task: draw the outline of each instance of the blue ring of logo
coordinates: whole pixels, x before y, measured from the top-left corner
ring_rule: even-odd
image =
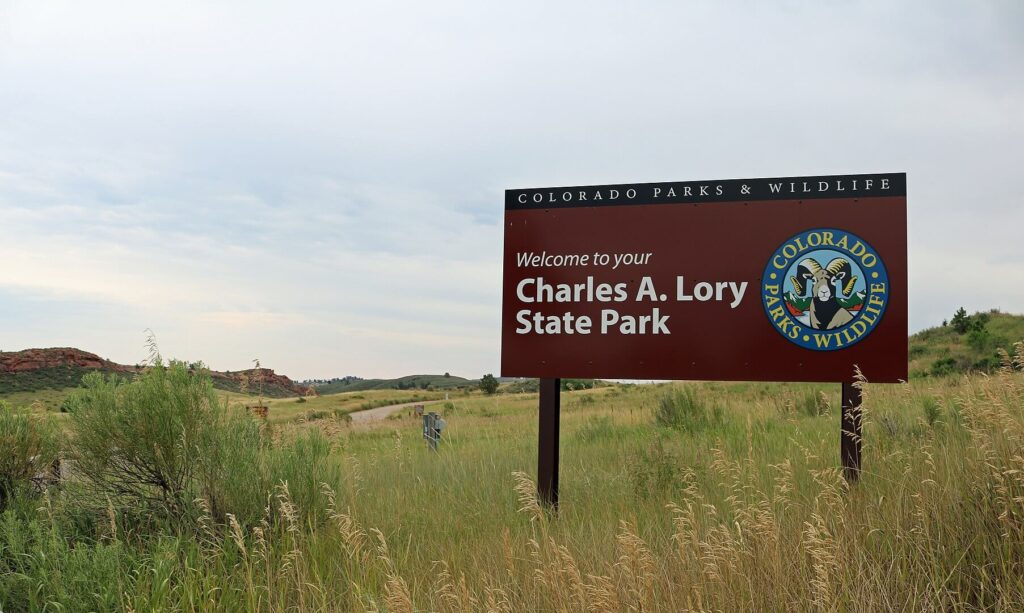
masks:
[[[878,252],[865,241],[851,232],[833,228],[812,228],[795,235],[782,243],[769,258],[761,280],[761,296],[766,315],[776,331],[789,341],[806,349],[817,351],[831,351],[845,349],[864,339],[881,321],[889,301],[889,283],[886,269]],[[833,285],[838,279],[827,279],[834,293],[829,301],[816,301],[814,297],[798,296],[785,288],[792,284],[790,270],[808,258],[813,259],[816,252],[841,255],[847,259],[849,266],[848,275],[860,272],[859,279],[848,281],[853,288],[848,296],[843,296]],[[822,303],[831,310],[830,302],[841,298],[850,306],[838,306],[832,322],[819,323],[819,327],[813,327],[812,308]],[[805,300],[810,307],[799,316],[792,312],[801,309]],[[824,269],[828,266],[821,261],[818,268]],[[843,321],[849,314],[850,320]]]

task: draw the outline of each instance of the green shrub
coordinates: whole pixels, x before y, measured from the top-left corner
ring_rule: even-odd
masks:
[[[900,414],[892,412],[887,412],[879,415],[877,419],[877,423],[883,439],[888,439],[888,442],[897,441],[913,440],[922,437],[925,433],[924,426],[918,420],[914,423],[910,423]]]
[[[975,371],[989,373],[994,371],[1001,367],[1001,361],[999,357],[994,355],[991,355],[980,358],[971,364],[971,369]]]
[[[560,389],[563,391],[571,391],[587,389],[593,389],[597,387],[597,382],[593,379],[582,379],[562,378],[560,381]]]
[[[967,344],[973,349],[980,352],[988,350],[991,345],[992,337],[989,331],[984,328],[971,330],[967,335]]]
[[[695,432],[718,425],[722,422],[722,410],[720,406],[708,406],[707,402],[699,396],[694,388],[689,386],[671,388],[659,398],[655,416],[656,425],[689,432]]]
[[[169,365],[155,364],[129,383],[114,375],[90,374],[83,378],[84,389],[76,393],[70,407],[70,425],[75,443],[74,452],[75,468],[97,501],[116,500],[119,506],[140,513],[154,513],[167,519],[180,520],[199,512],[194,500],[204,498],[216,520],[222,520],[227,513],[253,518],[266,485],[261,473],[259,428],[251,418],[231,413],[217,399],[209,375],[203,372],[190,373],[186,364],[172,361]]]
[[[591,442],[604,439],[613,438],[615,435],[615,429],[611,417],[607,415],[599,416],[591,415],[577,432],[577,437],[584,442]]]
[[[14,410],[0,400],[0,512],[4,509],[12,498],[30,489],[31,480],[39,473],[47,471],[58,458],[59,444],[57,433],[49,421],[32,415],[28,410]]]
[[[323,484],[328,484],[334,489],[341,480],[340,466],[330,457],[332,449],[331,443],[318,429],[310,429],[289,443],[273,450],[270,463],[270,481],[280,490],[280,484],[287,484],[291,499],[301,513],[312,523],[317,523],[322,520],[327,508],[327,502],[323,490]]]
[[[59,411],[62,413],[67,413],[69,412],[73,402],[73,399],[70,397],[65,397],[62,401],[59,407]]]
[[[681,462],[678,456],[666,448],[661,437],[655,437],[652,445],[638,449],[635,454],[628,463],[630,471],[635,499],[644,499],[660,495],[678,484],[681,479]]]
[[[479,385],[480,389],[490,396],[497,392],[499,386],[499,382],[493,375],[488,373],[481,378]]]
[[[950,323],[957,333],[964,334],[971,329],[971,318],[963,307],[960,307],[954,315]]]
[[[798,401],[797,406],[800,411],[807,416],[815,417],[829,414],[830,409],[828,401],[824,394],[812,390],[805,393],[803,397]]]
[[[957,363],[955,359],[951,357],[946,357],[944,358],[939,358],[932,363],[929,373],[932,376],[939,377],[951,374],[957,371]]]

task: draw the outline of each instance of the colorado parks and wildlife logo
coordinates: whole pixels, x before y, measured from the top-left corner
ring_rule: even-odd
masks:
[[[762,300],[766,313],[777,330],[790,341],[807,349],[828,351],[846,348],[865,338],[882,318],[889,299],[889,284],[885,267],[877,252],[864,240],[849,232],[837,229],[823,228],[807,230],[785,241],[769,258],[762,280]]]

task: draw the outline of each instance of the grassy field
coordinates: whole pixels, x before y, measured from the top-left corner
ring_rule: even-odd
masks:
[[[0,400],[14,406],[26,407],[33,406],[38,410],[50,412],[58,412],[65,398],[72,393],[75,388],[63,388],[61,389],[47,389],[32,391],[19,391],[0,394]]]
[[[838,472],[838,386],[735,384],[620,386],[564,393],[561,433],[561,509],[554,514],[539,507],[533,495],[536,464],[536,394],[464,396],[441,405],[449,425],[438,453],[424,446],[418,420],[406,412],[370,426],[351,427],[341,418],[303,419],[302,413],[401,398],[395,393],[271,401],[275,440],[265,460],[277,479],[271,490],[253,490],[253,517],[199,512],[191,522],[155,521],[130,504],[101,499],[93,505],[75,483],[11,503],[0,519],[0,610],[478,611],[703,610],[1022,610],[1024,598],[1024,374],[1010,371],[986,376],[929,377],[903,385],[866,385],[865,471],[861,482],[849,488]]]

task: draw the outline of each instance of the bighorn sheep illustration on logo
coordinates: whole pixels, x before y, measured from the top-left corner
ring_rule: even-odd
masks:
[[[816,351],[844,350],[864,339],[880,323],[889,299],[889,278],[881,256],[863,239],[845,230],[834,228],[811,228],[793,236],[780,245],[768,258],[762,278],[761,297],[766,316],[777,331],[788,341],[805,349]]]
[[[850,294],[858,278],[853,275],[851,265],[846,259],[839,257],[833,259],[824,268],[814,257],[807,257],[799,262],[795,275],[790,278],[798,296],[804,296],[809,284],[812,298],[809,309],[809,324],[812,329],[834,329],[845,325],[854,319],[854,314],[840,304],[839,299]]]

